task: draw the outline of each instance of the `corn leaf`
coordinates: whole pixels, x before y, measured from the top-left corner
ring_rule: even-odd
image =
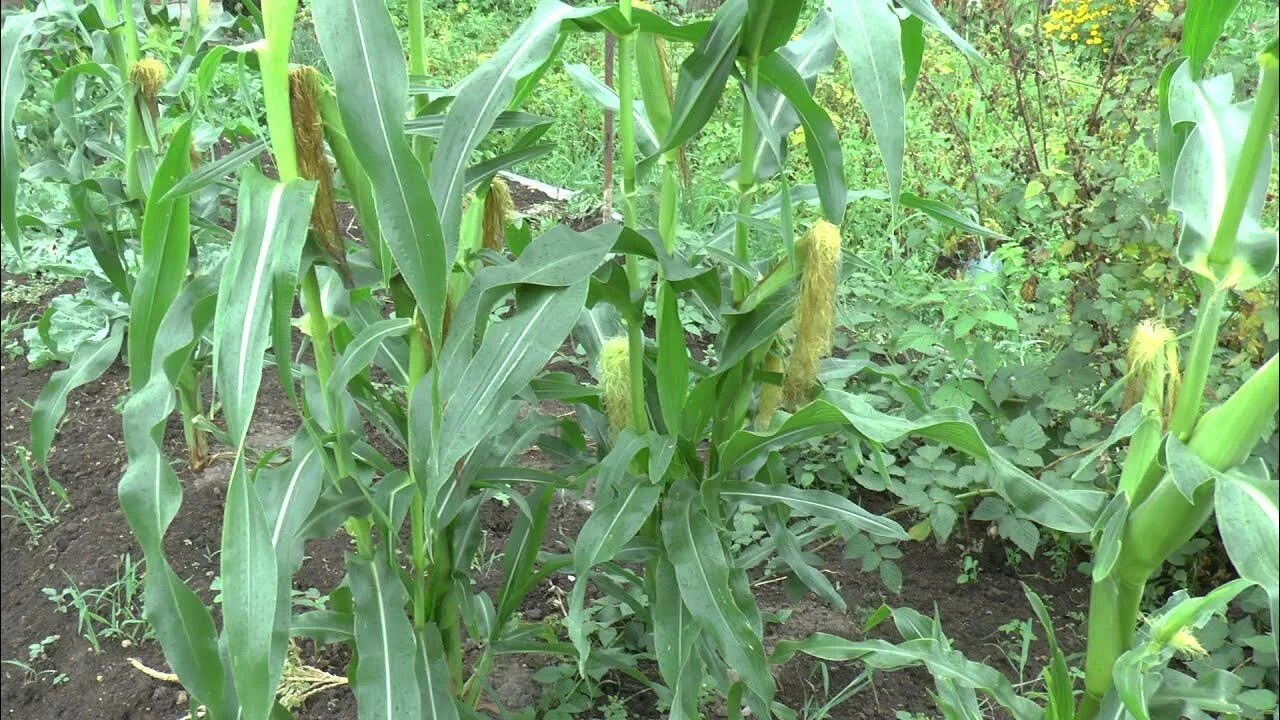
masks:
[[[229,432],[237,444],[242,443],[248,431],[260,385],[265,352],[271,340],[272,282],[279,268],[290,268],[295,275],[309,223],[315,184],[306,180],[285,184],[269,180],[250,168],[242,174],[238,205],[238,221],[222,274],[215,325],[213,370]]]
[[[800,409],[777,428],[769,432],[737,431],[720,448],[721,474],[731,473],[762,453],[792,444],[800,440],[825,436],[844,426],[877,443],[886,444],[913,435],[943,443],[990,465],[991,488],[1037,523],[1065,532],[1087,532],[1092,529],[1106,501],[1106,495],[1096,490],[1057,488],[1022,471],[986,444],[969,415],[957,407],[942,408],[913,420],[895,417],[876,410],[858,396],[829,389],[813,402]]]
[[[1231,103],[1234,83],[1230,74],[1197,82],[1193,81],[1190,63],[1183,63],[1170,80],[1169,121],[1175,127],[1183,123],[1196,124],[1179,153],[1174,172],[1169,208],[1180,215],[1183,227],[1177,247],[1178,261],[1190,270],[1213,282],[1248,289],[1265,279],[1277,265],[1275,230],[1262,227],[1262,214],[1272,162],[1272,145],[1269,137],[1264,139],[1256,172],[1248,191],[1232,255],[1226,268],[1209,267],[1209,253],[1228,204],[1229,191],[1241,160],[1241,152],[1248,129],[1253,103]]]
[[[402,582],[386,564],[384,556],[380,554],[370,560],[354,555],[348,557],[348,580],[354,602],[354,635],[359,659],[352,684],[357,700],[360,720],[402,720],[421,717],[422,693],[426,693],[433,711],[441,707],[435,696],[447,692],[447,680],[439,686],[429,683],[425,689],[420,687],[414,662],[407,662],[408,658],[418,656],[418,642],[404,610],[408,598]],[[425,677],[435,679],[429,669]]]
[[[30,423],[31,441],[31,451],[35,460],[41,465],[46,465],[49,450],[52,444],[57,425],[65,413],[67,400],[71,391],[97,379],[110,367],[119,355],[124,335],[124,323],[116,322],[105,338],[99,341],[86,343],[79,346],[67,367],[54,373],[40,393],[33,406]]]
[[[451,248],[456,246],[461,224],[461,213],[466,167],[471,155],[515,96],[518,82],[539,69],[556,48],[561,21],[598,12],[593,8],[576,9],[555,0],[543,0],[534,12],[492,57],[463,80],[449,109],[432,162],[430,186],[440,217],[446,243]]]
[[[368,177],[375,202],[379,233],[425,318],[430,339],[438,348],[441,337],[449,271],[456,251],[456,233],[448,236],[441,231],[439,216],[423,170],[404,133],[404,114],[408,101],[408,76],[403,51],[386,5],[355,0],[318,0],[314,7],[317,35],[328,65],[333,71],[342,126],[359,162]]]
[[[683,603],[674,567],[665,555],[660,555],[654,565],[653,632],[654,648],[662,678],[672,693],[670,720],[691,720],[699,717],[699,697],[702,681],[701,661],[694,652],[701,630]]]
[[[292,575],[303,562],[303,539],[300,534],[303,525],[315,506],[321,494],[325,473],[319,450],[305,431],[295,436],[291,450],[291,460],[284,465],[259,471],[255,484],[270,527],[270,536],[282,574]]]
[[[842,496],[827,491],[803,489],[783,484],[767,484],[752,482],[726,482],[721,487],[720,496],[727,499],[741,500],[760,505],[785,504],[798,513],[826,519],[844,526],[851,526],[875,536],[892,540],[905,541],[909,539],[902,527],[895,522],[869,512]]]
[[[1183,20],[1182,53],[1189,60],[1192,77],[1198,78],[1202,73],[1204,65],[1214,46],[1221,36],[1226,21],[1239,3],[1239,0],[1188,0]]]
[[[842,156],[838,134],[827,111],[818,105],[800,73],[781,54],[773,54],[762,59],[759,66],[760,79],[783,95],[797,114],[803,127],[808,156],[813,167],[815,182],[826,219],[837,226],[842,222],[847,199]]]
[[[609,561],[641,529],[656,507],[661,495],[662,487],[636,478],[629,488],[592,513],[580,531],[574,549],[574,569],[576,577],[570,596],[569,608],[565,622],[570,638],[578,652],[579,672],[585,675],[590,649],[585,627],[585,594],[592,568],[600,563]]]
[[[707,33],[698,43],[693,51],[682,63],[677,84],[670,128],[661,145],[662,152],[678,147],[694,136],[706,123],[714,113],[733,67],[742,36],[742,30],[747,12],[747,0],[728,0],[718,10]]]
[[[17,149],[12,128],[17,106],[26,86],[25,64],[21,56],[28,33],[41,14],[37,12],[11,14],[5,17],[3,28],[0,32],[0,157],[0,225],[11,247],[20,255],[22,251],[21,232],[17,219],[16,202],[19,168]]]
[[[720,651],[752,692],[768,704],[774,696],[774,681],[766,666],[762,639],[756,634],[749,619],[736,602],[730,590],[730,568],[722,542],[713,525],[700,508],[701,502],[697,488],[686,478],[671,484],[663,508],[661,532],[685,605],[706,631],[715,639]]]
[[[173,133],[168,150],[156,171],[142,221],[140,267],[132,295],[127,352],[130,370],[130,385],[135,391],[150,379],[152,355],[159,325],[182,287],[186,272],[190,245],[189,204],[186,196],[173,200],[163,200],[164,194],[192,169],[189,151],[192,121],[187,120]]]
[[[438,720],[456,720],[459,716],[459,706],[449,692],[450,680],[449,672],[445,664],[445,655],[439,630],[434,623],[428,623],[416,633],[416,651],[414,655],[414,668],[417,675],[420,694],[420,704],[423,719]],[[416,714],[396,717],[417,718]]]
[[[900,20],[888,3],[880,0],[830,3],[835,22],[835,35],[838,45],[848,58],[852,73],[853,86],[868,117],[886,169],[891,198],[896,202],[901,190],[905,135],[905,95],[903,87],[904,65],[901,43]]]
[[[242,716],[248,720],[266,720],[270,715],[284,662],[285,645],[276,633],[279,593],[288,586],[279,582],[277,561],[265,512],[247,467],[245,455],[241,451],[235,458],[227,490],[220,558],[221,564],[224,636],[229,663]]]
[[[1269,601],[1273,633],[1280,625],[1280,513],[1280,491],[1275,480],[1270,479],[1265,466],[1259,461],[1228,472],[1217,482],[1215,490],[1215,507],[1219,531],[1232,562],[1240,576],[1256,583],[1266,591]]]

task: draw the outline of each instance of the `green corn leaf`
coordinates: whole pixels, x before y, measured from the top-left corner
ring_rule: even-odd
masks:
[[[296,274],[309,222],[315,186],[313,182],[300,180],[285,184],[269,180],[251,168],[242,174],[238,205],[238,221],[222,274],[215,325],[213,370],[229,432],[237,444],[243,443],[257,400],[265,352],[270,341],[273,283],[278,268],[287,268]]]
[[[214,717],[225,717],[227,685],[212,617],[196,595],[172,572],[164,552],[163,538],[182,501],[182,486],[161,450],[163,427],[176,406],[173,385],[200,333],[211,323],[214,311],[216,278],[206,275],[197,276],[179,295],[167,311],[157,336],[153,366],[156,372],[146,385],[131,395],[124,408],[125,441],[129,462],[118,488],[119,502],[130,527],[143,550],[148,569],[145,579],[144,617],[152,624],[170,666],[196,701],[207,706]]]
[[[777,643],[768,661],[772,664],[784,664],[798,654],[802,653],[818,659],[830,662],[843,662],[860,658],[868,654],[871,650],[845,638],[818,631],[801,640],[782,640]]]
[[[668,98],[667,91],[669,72],[665,65],[670,60],[666,53],[661,52],[659,43],[664,42],[653,35],[641,34],[636,39],[635,43],[637,79],[645,118],[650,123],[657,137],[664,136],[669,131],[671,120],[672,100]]]
[[[517,294],[517,312],[510,318],[490,328],[444,404],[443,413],[443,439],[441,467],[448,467],[472,450],[488,432],[486,422],[536,375],[568,336],[585,301],[587,283],[583,281],[563,289],[532,288]]]
[[[802,583],[820,597],[843,612],[847,607],[845,601],[823,573],[808,562],[804,556],[803,550],[795,536],[787,526],[785,515],[777,505],[771,505],[765,509],[764,516],[765,525],[780,557]]]
[[[156,171],[142,221],[140,270],[136,280],[132,297],[127,352],[130,369],[130,385],[135,391],[151,378],[151,362],[157,329],[170,305],[181,289],[186,273],[190,245],[189,204],[186,197],[170,201],[161,199],[169,189],[190,171],[190,147],[191,123],[188,119],[173,133],[168,150]]]
[[[414,668],[417,675],[420,694],[420,704],[423,719],[438,720],[455,720],[460,717],[459,706],[450,693],[450,675],[446,666],[443,645],[438,627],[433,623],[429,623],[416,633],[416,651],[414,655]],[[396,717],[416,718],[416,714]]]
[[[291,635],[295,637],[309,637],[322,644],[354,641],[354,616],[348,613],[328,610],[316,610],[303,613],[295,617],[290,624]]]
[[[85,113],[78,113],[76,105],[78,81],[87,76],[97,77],[109,88],[117,87],[119,83],[118,75],[113,73],[104,65],[94,62],[88,62],[73,66],[63,71],[54,84],[52,109],[59,123],[73,142],[78,146],[82,146],[85,141],[85,134],[80,119]]]
[[[1272,162],[1271,138],[1265,136],[1257,158],[1257,169],[1245,198],[1229,198],[1233,180],[1242,161],[1241,154],[1250,123],[1253,102],[1231,103],[1234,84],[1230,74],[1196,82],[1192,79],[1190,64],[1184,63],[1174,72],[1169,89],[1169,121],[1174,128],[1186,122],[1195,124],[1180,152],[1173,174],[1170,208],[1181,216],[1183,229],[1177,247],[1178,261],[1190,270],[1215,283],[1248,289],[1267,277],[1277,265],[1275,230],[1262,227],[1262,214]],[[1244,204],[1232,255],[1223,267],[1210,267],[1209,256],[1228,205],[1237,202]]]
[[[1269,598],[1272,629],[1280,627],[1280,516],[1280,491],[1275,480],[1269,478],[1265,465],[1259,461],[1227,472],[1217,483],[1215,490],[1215,507],[1219,532],[1234,566],[1241,577],[1253,581],[1265,590]]]
[[[284,662],[285,648],[276,632],[277,616],[280,606],[278,593],[288,585],[280,583],[276,555],[271,541],[272,533],[242,452],[235,458],[227,491],[220,558],[221,562],[224,637],[236,693],[242,716],[248,720],[265,720],[270,715]]]
[[[987,695],[1009,711],[1015,720],[1041,720],[1044,712],[1030,700],[1018,695],[1007,678],[995,668],[967,660],[959,652],[945,648],[935,638],[922,638],[907,641],[897,645],[880,640],[873,640],[851,643],[851,650],[865,651],[860,660],[870,668],[891,669],[917,665],[924,665],[936,680],[953,681],[963,687],[972,688]]]
[[[282,575],[292,575],[303,562],[303,539],[300,534],[303,525],[315,507],[321,493],[326,475],[319,450],[305,431],[295,436],[292,446],[290,462],[275,468],[260,471],[254,484],[260,498],[269,525],[271,542],[275,549]]]
[[[1219,39],[1226,22],[1238,4],[1240,0],[1188,0],[1183,20],[1182,52],[1189,62],[1193,78],[1199,78],[1202,74],[1205,62]]]
[[[407,660],[418,655],[417,641],[405,612],[408,596],[401,581],[387,565],[384,557],[380,554],[370,561],[357,556],[347,556],[348,579],[354,601],[354,628],[356,648],[359,658],[352,686],[357,699],[360,720],[401,720],[420,717],[422,705],[421,691],[429,694],[433,710],[439,706],[435,699],[436,693],[445,691],[430,684],[426,690],[420,688],[414,663]]]
[[[576,577],[570,598],[566,621],[569,636],[578,652],[579,671],[585,676],[590,647],[585,628],[585,595],[591,569],[599,563],[609,561],[641,529],[656,507],[661,495],[662,486],[635,479],[630,488],[617,494],[613,499],[593,512],[579,533],[574,549],[574,569]]]
[[[75,184],[68,188],[68,198],[80,224],[81,230],[93,256],[102,272],[127,301],[131,297],[133,278],[124,265],[124,244],[118,233],[106,231],[100,224],[98,215],[94,212],[89,202],[89,188],[98,184],[92,181]]]
[[[1093,530],[1094,554],[1092,572],[1093,583],[1101,582],[1109,576],[1119,557],[1123,546],[1122,539],[1130,505],[1127,493],[1120,492],[1113,497],[1101,514]]]
[[[553,118],[512,110],[501,112],[494,121],[491,129],[498,130],[526,128],[540,126],[554,122]],[[407,133],[429,137],[438,138],[445,124],[447,113],[437,113],[414,118],[406,122],[405,129]]]
[[[682,145],[699,131],[714,113],[733,67],[742,36],[742,30],[748,8],[746,0],[727,0],[717,12],[706,35],[699,42],[681,66],[676,88],[670,129],[663,141],[660,150],[664,152]]]
[[[599,80],[588,66],[578,63],[565,64],[565,71],[588,95],[606,110],[616,113],[620,110],[620,102],[616,91]],[[637,105],[633,112],[635,124],[637,146],[642,156],[651,156],[656,154],[661,143],[661,136],[655,126],[646,115],[647,109]]]
[[[1165,439],[1164,446],[1165,465],[1172,482],[1188,503],[1195,504],[1197,491],[1201,486],[1218,478],[1221,474],[1208,465],[1197,455],[1175,437],[1171,435]]]
[[[733,434],[720,448],[721,474],[731,472],[762,453],[795,443],[799,440],[825,436],[842,427],[852,429],[873,442],[887,444],[912,435],[943,443],[991,466],[989,477],[994,490],[1037,523],[1065,532],[1089,532],[1094,526],[1106,500],[1106,494],[1095,490],[1057,488],[1022,471],[986,444],[969,415],[956,407],[943,408],[910,421],[877,411],[858,396],[829,389],[813,402],[800,409],[775,430],[763,433],[741,430]]]
[[[920,197],[908,192],[903,192],[899,197],[899,201],[903,207],[916,210],[947,226],[984,237],[1006,241],[1010,239],[1005,235],[992,230],[948,205],[939,201]]]
[[[163,195],[162,200],[170,201],[195,193],[220,181],[238,171],[243,165],[256,158],[268,148],[265,140],[258,139],[240,146],[215,160],[202,165],[175,184]]]
[[[736,603],[730,590],[730,569],[722,542],[713,525],[700,509],[699,493],[690,481],[681,479],[672,484],[664,504],[661,531],[685,605],[708,633],[714,638],[721,652],[750,690],[768,704],[774,695],[774,681],[766,666],[763,644],[748,618]]]
[[[555,150],[557,146],[552,143],[538,143],[500,154],[468,167],[465,176],[465,188],[468,193],[483,185],[487,186],[499,172],[543,156]]]
[[[835,22],[835,34],[838,45],[848,58],[852,72],[853,86],[868,117],[887,172],[891,198],[896,202],[902,187],[902,170],[905,140],[905,96],[903,87],[904,65],[901,44],[900,20],[886,1],[870,0],[865,2],[843,2],[830,4]]]
[[[930,0],[902,0],[901,5],[909,10],[911,14],[943,33],[967,58],[981,66],[986,66],[986,62],[976,50],[962,37],[956,33],[936,9]]]
[[[0,225],[10,245],[18,255],[22,255],[21,231],[17,221],[16,198],[19,170],[16,142],[13,133],[13,123],[17,106],[26,86],[25,64],[21,57],[29,32],[42,12],[15,13],[6,17],[0,35],[0,157]]]
[[[778,50],[778,54],[790,64],[803,79],[810,92],[815,85],[817,76],[831,67],[834,62],[836,47],[831,16],[829,12],[824,9],[819,11],[801,36]],[[784,95],[768,86],[764,85],[758,88],[759,102],[762,109],[766,127],[771,128],[775,137],[785,137],[800,125],[800,120]],[[755,142],[754,164],[757,182],[773,177],[780,168],[782,158],[778,157],[762,132]],[[737,168],[733,167],[726,173],[729,178],[737,178]]]
[[[67,368],[59,370],[52,375],[33,405],[30,423],[31,449],[34,459],[41,465],[46,465],[49,450],[52,444],[57,425],[65,413],[68,395],[75,389],[99,378],[113,363],[119,355],[124,335],[124,323],[116,322],[105,338],[96,342],[85,343],[78,347]]]
[[[348,383],[367,368],[384,349],[384,343],[391,338],[402,337],[411,331],[415,323],[409,318],[392,318],[373,323],[361,329],[354,339],[348,343],[336,365],[331,380],[331,387],[336,390],[345,388]]]
[[[654,647],[660,672],[665,683],[672,693],[671,720],[691,720],[698,717],[699,697],[702,681],[701,661],[695,654],[695,644],[701,631],[682,601],[675,570],[665,555],[660,555],[655,563],[653,584],[655,591],[652,610]]]
[[[620,227],[609,223],[580,233],[564,225],[557,226],[536,238],[513,263],[486,267],[478,272],[470,287],[455,311],[452,323],[454,339],[445,347],[443,365],[453,361],[448,360],[455,352],[470,356],[474,336],[487,316],[489,308],[502,296],[520,285],[538,285],[550,287],[566,287],[589,277],[599,266],[604,257],[616,244]]]
[[[437,348],[441,339],[449,273],[456,250],[456,235],[445,235],[423,170],[413,153],[404,131],[404,113],[408,103],[408,73],[397,34],[386,5],[348,0],[318,0],[314,7],[317,35],[328,65],[334,73],[338,106],[345,133],[369,181],[376,207],[379,236],[387,247],[426,320],[428,335]]]
[[[1170,61],[1161,72],[1158,84],[1158,110],[1159,114],[1157,152],[1161,176],[1166,192],[1172,187],[1175,168],[1179,156],[1193,127],[1192,123],[1182,122],[1175,125],[1171,118],[1171,87],[1173,78],[1186,59],[1180,57]]]
[[[1041,598],[1024,584],[1023,589],[1044,631],[1049,651],[1049,664],[1042,672],[1048,697],[1045,716],[1045,720],[1075,720],[1074,682],[1065,657],[1056,639],[1056,634],[1048,609]]]
[[[760,79],[783,95],[797,114],[804,128],[806,148],[814,171],[815,181],[826,219],[837,226],[842,222],[846,205],[847,191],[844,180],[844,168],[838,135],[828,113],[815,102],[801,74],[781,54],[773,54],[762,59],[759,66]]]
[[[688,386],[689,359],[684,329],[680,319],[676,293],[669,283],[660,282],[657,296],[658,314],[656,321],[657,379],[656,385],[663,422],[669,434],[677,434],[681,425]]]
[[[346,133],[336,99],[328,92],[320,93],[319,106],[326,140],[332,152],[336,165],[353,207],[358,224],[372,252],[372,257],[382,272],[383,284],[390,285],[395,262],[387,245],[383,242],[376,212],[376,202],[369,177],[361,165]]]
[[[909,539],[902,527],[893,521],[871,513],[842,496],[827,491],[803,489],[783,484],[765,484],[753,482],[726,482],[721,487],[721,497],[763,505],[778,503],[786,504],[795,512],[825,519],[844,525],[848,525],[881,538],[904,541]]]
[[[748,0],[748,13],[744,26],[744,37],[748,39],[740,50],[744,57],[763,58],[789,42],[805,4],[786,0]]]
[[[902,46],[904,62],[904,96],[908,102],[912,97],[920,72],[925,45],[922,20],[916,16],[912,15],[901,20]]]
[[[430,188],[439,212],[447,247],[455,247],[460,227],[466,168],[470,157],[501,114],[515,97],[519,81],[537,71],[556,50],[561,21],[597,12],[594,8],[576,9],[555,0],[543,0],[534,12],[493,56],[463,80],[449,109],[432,162]]]
[[[496,628],[505,625],[506,620],[514,613],[530,588],[529,582],[545,530],[555,487],[550,485],[540,487],[531,492],[528,502],[528,511],[520,514],[514,524],[504,552],[505,581],[498,595],[498,604]]]

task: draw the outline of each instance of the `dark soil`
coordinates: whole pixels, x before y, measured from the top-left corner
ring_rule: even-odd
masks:
[[[187,712],[186,697],[179,686],[150,678],[129,664],[130,657],[160,671],[169,670],[157,643],[104,639],[97,654],[78,630],[74,612],[63,614],[41,589],[100,588],[114,582],[123,555],[141,559],[116,500],[116,484],[126,464],[118,406],[126,393],[127,371],[117,364],[98,380],[73,392],[50,459],[49,476],[66,489],[71,503],[33,545],[25,528],[7,515],[0,524],[0,659],[28,661],[28,645],[58,636],[30,666],[43,674],[36,678],[8,663],[0,667],[0,719],[176,720]],[[844,614],[809,596],[791,598],[776,578],[756,578],[756,592],[766,613],[792,609],[788,623],[767,629],[769,644],[819,631],[858,638],[867,615],[884,603],[939,615],[957,649],[1016,675],[1001,648],[1017,648],[999,628],[1012,620],[1032,617],[1020,583],[1026,582],[1052,604],[1062,643],[1069,653],[1081,649],[1079,614],[1087,603],[1085,580],[1072,570],[1065,579],[1054,579],[1046,560],[1025,561],[1015,574],[997,543],[937,546],[931,542],[904,546],[905,586],[900,597],[888,593],[875,573],[862,573],[858,561],[845,560],[835,546],[826,551],[827,569],[851,609]],[[166,540],[173,569],[209,601],[209,584],[216,575],[228,461],[222,460],[195,474],[176,464],[184,486],[184,502]],[[872,686],[833,712],[832,718],[852,720],[893,720],[898,709],[934,715],[929,701],[932,683],[922,670],[876,675]],[[29,408],[56,368],[30,369],[24,358],[4,358],[0,410],[6,473],[15,467],[18,449],[28,444]],[[861,671],[854,663],[829,663],[826,687],[819,664],[799,658],[778,671],[779,699],[796,710],[838,691]],[[285,444],[297,427],[297,417],[269,370],[265,375],[250,442],[261,450]],[[502,656],[491,678],[506,707],[526,707],[538,702],[540,687],[531,675],[552,660],[536,656]],[[342,581],[347,540],[341,536],[307,546],[308,560],[293,580],[295,589],[329,591]],[[356,718],[354,697],[341,687],[310,698],[298,714],[302,720],[347,720]],[[571,498],[564,498],[546,532],[545,550],[564,553],[588,514]],[[561,575],[533,593],[521,608],[528,620],[563,617],[569,581]],[[495,506],[483,518],[488,552],[501,552],[515,509]],[[342,676],[349,658],[344,648],[301,645],[303,661]],[[651,694],[627,678],[615,684],[635,718],[656,717]],[[977,556],[982,571],[977,583],[957,585],[963,555]],[[181,428],[175,416],[165,434],[170,458],[184,458]],[[23,318],[40,312],[44,302],[23,306],[4,302],[3,315]],[[1045,648],[1033,645],[1028,677],[1039,671]],[[499,561],[477,579],[483,586],[503,571]],[[888,621],[871,635],[895,639]],[[519,196],[522,208],[538,200]],[[37,487],[48,488],[37,470]]]

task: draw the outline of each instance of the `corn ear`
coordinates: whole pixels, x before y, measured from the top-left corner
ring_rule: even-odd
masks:
[[[807,401],[817,380],[818,364],[831,350],[836,300],[836,286],[840,261],[841,240],[839,228],[827,221],[821,221],[800,240],[804,266],[794,317],[795,337],[782,388],[784,401],[791,405]]]
[[[630,358],[628,337],[614,337],[604,342],[599,363],[599,374],[604,406],[612,431],[616,434],[629,425],[631,415],[631,377]]]
[[[154,128],[159,121],[158,93],[168,78],[168,70],[164,63],[154,58],[143,58],[136,62],[130,69],[130,81],[134,85],[137,95],[137,100],[140,110],[144,110],[149,114]]]
[[[339,231],[333,195],[333,173],[325,154],[322,120],[319,109],[320,96],[324,91],[320,74],[311,66],[298,66],[289,72],[289,98],[299,176],[318,183],[310,221],[313,237],[320,248],[331,260],[338,271],[346,278],[350,277],[344,242]]]
[[[1127,355],[1128,370],[1122,406],[1126,409],[1140,402],[1151,412],[1161,413],[1162,424],[1167,427],[1181,384],[1180,364],[1176,337],[1172,331],[1157,320],[1149,319],[1139,324],[1132,334]]]
[[[514,206],[509,189],[505,181],[499,177],[494,177],[485,198],[482,226],[482,247],[500,253],[505,247],[505,227],[514,214]]]

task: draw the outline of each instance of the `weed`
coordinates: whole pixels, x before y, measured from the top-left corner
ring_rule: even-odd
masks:
[[[48,502],[36,485],[35,472],[30,454],[24,447],[14,447],[12,457],[7,452],[0,460],[0,503],[4,508],[4,516],[20,524],[27,532],[27,544],[31,547],[38,545],[45,531],[57,523],[60,513],[70,508],[69,498],[64,488],[46,473],[49,489],[53,497]]]

